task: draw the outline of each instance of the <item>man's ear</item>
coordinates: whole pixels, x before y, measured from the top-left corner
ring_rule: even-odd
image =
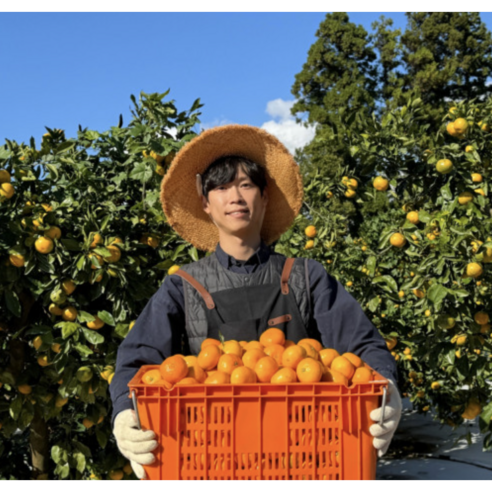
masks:
[[[208,214],[210,213],[209,208],[208,202],[207,201],[204,195],[201,196],[202,206],[203,210]]]

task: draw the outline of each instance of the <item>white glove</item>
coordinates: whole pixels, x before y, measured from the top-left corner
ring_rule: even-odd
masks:
[[[382,425],[378,423],[373,425],[368,429],[373,437],[373,445],[378,451],[378,457],[382,457],[386,453],[388,449],[401,417],[402,409],[402,402],[399,394],[398,389],[393,381],[388,379],[389,383],[386,404],[384,414],[384,420]],[[382,413],[382,407],[371,411],[370,418],[379,423]]]
[[[138,429],[135,413],[133,409],[127,409],[117,414],[114,423],[114,429],[113,433],[116,439],[117,445],[122,455],[128,459],[137,478],[142,479],[146,478],[146,474],[144,468],[140,465],[151,465],[155,460],[155,456],[150,452],[157,448],[158,444],[155,433],[150,430],[145,431]]]

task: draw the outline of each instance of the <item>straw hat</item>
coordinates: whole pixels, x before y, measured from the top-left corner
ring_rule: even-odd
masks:
[[[203,132],[188,143],[179,151],[162,181],[160,197],[163,209],[169,223],[180,236],[201,250],[214,252],[219,241],[219,235],[217,227],[203,209],[201,199],[201,175],[213,161],[221,157],[235,155],[245,157],[263,166],[266,170],[269,198],[260,235],[267,245],[278,239],[290,226],[299,212],[303,198],[303,185],[298,166],[287,149],[277,138],[263,130],[252,126],[235,124],[212,128]]]

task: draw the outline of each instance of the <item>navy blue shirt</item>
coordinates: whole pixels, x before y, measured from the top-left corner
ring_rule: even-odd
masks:
[[[179,276],[171,275],[166,277],[162,285],[149,301],[129,333],[118,349],[115,372],[110,387],[110,393],[113,405],[112,420],[122,410],[133,408],[131,401],[128,397],[129,390],[127,385],[142,365],[161,364],[164,359],[180,351],[180,331],[185,325],[183,281]],[[327,273],[323,266],[315,260],[308,259],[308,270],[313,314],[324,347],[335,348],[339,353],[352,352],[359,356],[382,375],[396,382],[397,377],[395,360],[387,348],[385,341],[363,311],[359,303],[345,289],[340,282]],[[222,265],[233,272],[244,274],[250,274],[265,267],[271,253],[271,248],[262,242],[257,251],[247,261],[240,261],[225,253],[218,243],[215,253],[218,260]]]

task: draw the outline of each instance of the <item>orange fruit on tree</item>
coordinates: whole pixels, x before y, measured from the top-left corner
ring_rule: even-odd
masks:
[[[118,246],[116,246],[114,244],[107,246],[107,248],[111,254],[110,256],[106,257],[104,257],[104,261],[108,263],[114,263],[119,261],[121,257],[121,251]]]
[[[142,377],[142,382],[145,384],[157,384],[162,381],[162,375],[159,369],[153,369],[151,370],[147,370]]]
[[[267,356],[270,356],[274,358],[279,366],[282,365],[282,355],[285,350],[285,349],[283,345],[276,344],[272,344],[272,345],[267,346],[264,351]]]
[[[408,213],[406,217],[409,222],[415,225],[419,223],[419,217],[418,212],[414,211],[412,211]]]
[[[254,340],[249,342],[248,342],[245,348],[246,351],[248,351],[252,349],[259,349],[263,351],[264,351],[265,346],[258,341]]]
[[[397,345],[397,340],[395,337],[391,337],[385,340],[387,346],[390,351]]]
[[[301,360],[307,357],[307,353],[305,348],[301,345],[293,345],[285,349],[282,355],[282,361],[281,365],[286,368],[290,368],[294,370],[296,369]]]
[[[461,192],[458,196],[458,202],[462,205],[466,204],[472,201],[473,199],[473,195],[472,193],[468,191],[463,191],[465,192]]]
[[[273,384],[277,384],[296,383],[298,381],[296,372],[293,368],[287,367],[283,367],[278,370],[272,377],[270,381]]]
[[[477,324],[482,325],[486,325],[489,321],[489,315],[486,313],[482,311],[481,312],[477,312],[474,316],[474,319]]]
[[[318,352],[320,352],[323,348],[322,344],[317,340],[316,339],[308,338],[304,338],[306,339],[301,339],[298,343],[298,345],[303,345],[304,343],[308,343],[313,346],[314,349]]]
[[[253,369],[245,366],[237,367],[232,371],[230,377],[230,384],[247,384],[256,383],[256,374]]]
[[[185,377],[177,383],[175,384],[178,385],[195,385],[200,383],[195,379],[196,378],[191,377]]]
[[[315,360],[319,360],[319,354],[317,350],[315,349],[311,343],[304,341],[302,344],[298,342],[298,345],[303,347],[304,348],[306,352],[306,356],[311,358]]]
[[[300,361],[296,369],[296,373],[299,381],[302,382],[309,382],[309,383],[322,381],[321,380],[323,373],[320,363],[316,360],[308,357]]]
[[[483,270],[482,266],[478,263],[472,262],[473,263],[468,263],[466,267],[466,273],[469,277],[476,278],[480,276],[483,272]]]
[[[25,264],[25,257],[22,255],[16,254],[12,254],[9,256],[9,260],[12,265],[18,268],[23,267]]]
[[[351,382],[354,384],[359,384],[371,382],[373,378],[371,370],[365,367],[358,367],[355,371],[353,376],[352,377]]]
[[[272,377],[279,368],[278,364],[275,359],[269,356],[265,356],[258,361],[255,366],[254,371],[256,373],[258,381],[265,383],[270,381]]]
[[[216,368],[220,357],[222,354],[221,350],[216,344],[211,344],[204,347],[200,352],[198,356],[198,365],[206,371],[210,371]]]
[[[14,195],[15,191],[14,187],[9,183],[5,182],[0,184],[0,201],[3,199],[10,199]]]
[[[344,353],[343,356],[344,357],[350,361],[354,366],[356,368],[362,367],[363,366],[363,362],[360,357],[352,353]]]
[[[473,173],[471,174],[472,182],[476,182],[478,183],[483,181],[483,178],[481,174],[479,173]]]
[[[73,321],[77,318],[78,312],[76,308],[72,306],[67,306],[69,307],[64,308],[62,314],[62,318],[66,321]]]
[[[222,344],[220,341],[212,338],[207,338],[202,342],[201,346],[201,350],[203,350],[206,346],[210,345],[214,345],[221,346]]]
[[[439,173],[443,174],[447,174],[451,172],[453,168],[453,163],[448,159],[442,159],[438,161],[436,165],[436,169]]]
[[[249,368],[254,370],[256,363],[262,358],[266,356],[265,352],[264,351],[257,348],[253,348],[253,349],[248,350],[243,354],[242,359],[244,366],[249,367]]]
[[[230,353],[225,354],[221,355],[217,364],[217,370],[224,372],[230,375],[232,374],[233,370],[244,365],[242,359],[238,355]]]
[[[313,238],[315,237],[317,232],[315,226],[311,225],[305,228],[305,235],[308,237]]]
[[[64,292],[68,295],[70,295],[73,293],[76,288],[76,284],[71,279],[67,279],[62,282],[62,288]]]
[[[259,342],[265,347],[275,344],[284,345],[285,341],[285,335],[283,331],[277,328],[269,328],[261,334]]]
[[[345,385],[345,386],[349,386],[349,381],[347,377],[341,373],[330,368],[327,368],[326,372],[323,374],[322,379],[323,382],[332,382]]]
[[[327,349],[322,349],[319,353],[320,359],[323,365],[328,368],[331,367],[332,362],[335,358],[340,356],[339,352],[337,350],[330,348],[325,348]]]
[[[105,324],[98,316],[94,316],[95,318],[95,320],[93,321],[87,322],[87,327],[90,329],[97,330],[103,327]]]
[[[381,191],[385,191],[388,189],[389,185],[389,181],[386,179],[380,176],[379,176],[374,179],[373,186],[376,190]]]
[[[103,239],[101,235],[99,233],[95,233],[93,237],[93,239],[90,245],[90,248],[94,248],[103,243]]]
[[[331,369],[341,373],[348,379],[350,380],[355,372],[355,368],[351,361],[343,356],[339,356],[334,359],[331,365]]]
[[[168,382],[172,384],[176,383],[187,376],[189,368],[184,358],[177,355],[166,358],[161,364],[159,368],[163,379]]]
[[[205,384],[229,384],[230,382],[230,375],[226,373],[219,371],[214,371],[214,373],[207,377],[207,378],[204,383]]]
[[[479,402],[475,401],[476,400],[471,400],[467,405],[462,415],[462,418],[466,419],[471,420],[475,419],[482,411],[482,407]]]
[[[390,243],[394,246],[399,248],[403,247],[406,243],[406,238],[400,233],[394,233],[390,238]]]
[[[37,239],[34,244],[35,245],[35,249],[40,253],[45,254],[49,254],[54,248],[54,244],[52,239],[42,236]]]
[[[463,118],[458,118],[453,122],[454,130],[458,135],[462,135],[465,134],[469,126],[467,121]]]
[[[222,347],[224,354],[233,354],[239,356],[237,357],[242,357],[243,353],[243,349],[237,340],[229,340],[225,341]]]

